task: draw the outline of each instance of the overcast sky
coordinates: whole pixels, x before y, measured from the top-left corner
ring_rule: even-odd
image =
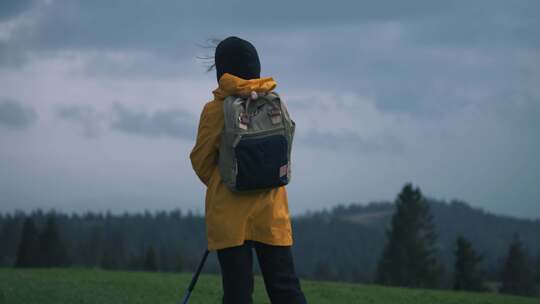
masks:
[[[235,35],[251,41],[259,51],[263,76],[273,76],[298,128],[293,151],[293,178],[288,188],[290,209],[295,214],[345,203],[393,200],[405,182],[414,182],[428,196],[444,200],[459,199],[491,212],[540,219],[540,1],[481,0],[477,1],[275,1],[271,2],[203,1],[6,0],[0,2],[0,211],[56,208],[64,211],[111,210],[115,212],[178,208],[204,211],[204,188],[191,169],[189,158],[201,109],[217,85],[214,71],[205,73],[207,63],[195,58],[213,53],[203,47],[209,39]]]

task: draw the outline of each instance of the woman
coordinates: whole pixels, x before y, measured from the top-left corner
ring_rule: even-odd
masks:
[[[260,78],[260,64],[257,52],[251,43],[236,37],[229,37],[219,43],[216,48],[214,57],[219,87],[213,91],[214,99],[206,104],[201,114],[196,143],[190,155],[194,170],[202,182],[207,186],[205,208],[208,250],[216,250],[221,269],[224,290],[223,303],[237,304],[252,303],[253,284],[252,259],[252,247],[256,252],[268,295],[273,303],[281,304],[306,303],[299,281],[295,273],[291,251],[292,237],[286,190],[283,186],[269,190],[252,193],[241,193],[233,192],[222,182],[218,167],[220,133],[224,126],[223,99],[229,96],[247,96],[253,91],[260,93],[270,92],[276,87],[276,83],[271,77]]]

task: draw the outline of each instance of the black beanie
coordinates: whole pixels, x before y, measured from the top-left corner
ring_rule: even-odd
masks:
[[[237,37],[231,36],[221,41],[216,48],[215,53],[215,64],[218,82],[221,77],[224,73],[228,73],[246,80],[251,79],[260,78],[260,61],[255,47],[249,42]]]

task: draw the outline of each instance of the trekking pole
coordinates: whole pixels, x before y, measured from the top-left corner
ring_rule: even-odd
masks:
[[[186,293],[183,299],[182,304],[187,304],[191,294],[197,282],[200,273],[208,256],[210,250],[206,249],[202,258],[193,277]]]

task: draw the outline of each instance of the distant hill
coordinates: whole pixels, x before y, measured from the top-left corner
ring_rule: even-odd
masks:
[[[387,202],[376,202],[368,204],[359,204],[341,205],[328,210],[306,214],[295,219],[295,237],[297,244],[296,252],[305,258],[300,261],[299,270],[314,269],[313,276],[318,277],[316,268],[324,272],[327,264],[334,264],[340,271],[329,274],[337,279],[347,273],[348,279],[369,280],[374,271],[385,240],[385,231],[389,226],[394,210],[394,204]],[[479,253],[483,254],[485,269],[494,277],[500,269],[501,260],[507,253],[509,242],[518,234],[530,255],[534,256],[540,249],[540,220],[530,220],[492,214],[471,206],[461,201],[444,202],[428,198],[439,237],[438,242],[441,257],[448,270],[452,270],[454,261],[455,239],[461,234],[471,241]],[[351,261],[360,261],[352,265]]]

